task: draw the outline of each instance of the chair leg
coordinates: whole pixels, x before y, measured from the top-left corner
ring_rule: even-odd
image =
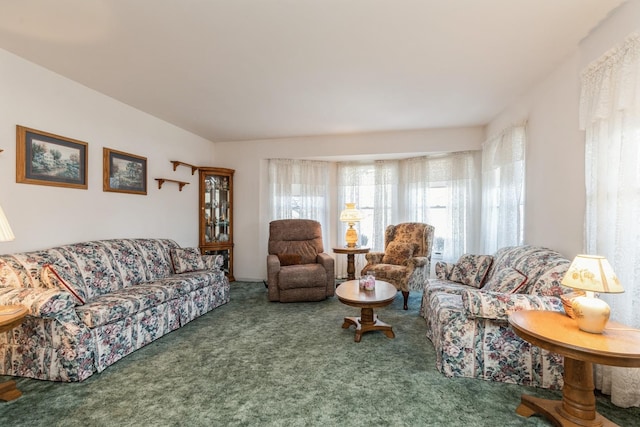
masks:
[[[403,298],[404,300],[404,304],[403,308],[404,310],[408,310],[408,302],[409,292],[407,291],[402,291]]]

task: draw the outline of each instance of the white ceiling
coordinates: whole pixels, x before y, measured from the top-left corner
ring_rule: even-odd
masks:
[[[227,141],[297,136],[483,125],[501,112],[513,100],[552,71],[607,14],[624,1],[620,0],[65,0],[0,0],[0,47],[8,51],[212,141]]]

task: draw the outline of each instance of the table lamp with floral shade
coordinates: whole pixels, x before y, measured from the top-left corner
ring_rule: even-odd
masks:
[[[15,237],[12,231],[7,219],[1,206],[0,207],[0,241],[11,241],[15,239]]]
[[[603,256],[591,255],[576,255],[561,283],[566,286],[586,291],[586,295],[577,297],[572,300],[572,310],[578,326],[582,331],[593,333],[602,333],[610,316],[610,307],[605,301],[596,297],[594,293],[622,293],[624,290],[607,259]]]

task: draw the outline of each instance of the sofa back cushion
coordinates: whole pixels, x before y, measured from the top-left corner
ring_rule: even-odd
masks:
[[[496,272],[486,283],[482,290],[487,292],[510,293],[517,293],[526,285],[527,277],[517,270],[510,267],[508,267]]]
[[[131,239],[114,239],[110,240],[105,240],[101,242],[112,255],[113,268],[114,272],[122,278],[123,286],[126,287],[147,281],[148,277],[147,269],[143,257],[143,252],[135,240]]]
[[[301,264],[317,263],[317,254],[324,252],[321,226],[319,222],[307,219],[285,219],[271,221],[270,226],[268,248],[268,253],[272,255],[283,254],[299,254],[301,257]]]
[[[449,277],[449,280],[477,288],[481,288],[485,282],[485,278],[493,261],[493,257],[489,255],[485,255],[463,254],[454,266]]]
[[[572,289],[562,286],[560,283],[570,264],[570,261],[557,252],[547,248],[527,245],[500,248],[494,256],[494,262],[489,272],[487,280],[491,280],[494,275],[506,268],[513,268],[528,278],[525,285],[516,292],[538,295],[550,295],[557,296],[566,293],[572,292]]]
[[[44,250],[0,256],[0,286],[45,288],[54,286],[59,282],[57,277],[42,277],[53,269],[64,282],[73,287],[74,291],[84,302],[94,297],[143,282],[165,278],[173,273],[169,253],[170,249],[179,247],[174,241],[167,239],[114,239],[79,243]]]

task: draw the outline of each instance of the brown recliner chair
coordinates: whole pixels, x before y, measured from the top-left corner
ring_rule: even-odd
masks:
[[[404,300],[403,310],[408,310],[408,298],[410,290],[422,290],[430,272],[432,247],[434,238],[434,226],[422,223],[402,223],[397,225],[389,225],[385,230],[385,252],[370,252],[365,255],[368,264],[362,269],[362,276],[369,271],[374,271],[376,279],[389,282],[402,292]]]
[[[335,294],[335,284],[334,259],[324,252],[322,237],[321,226],[317,221],[305,219],[283,219],[270,222],[267,263],[268,278],[267,283],[269,300],[284,302],[319,301]]]

